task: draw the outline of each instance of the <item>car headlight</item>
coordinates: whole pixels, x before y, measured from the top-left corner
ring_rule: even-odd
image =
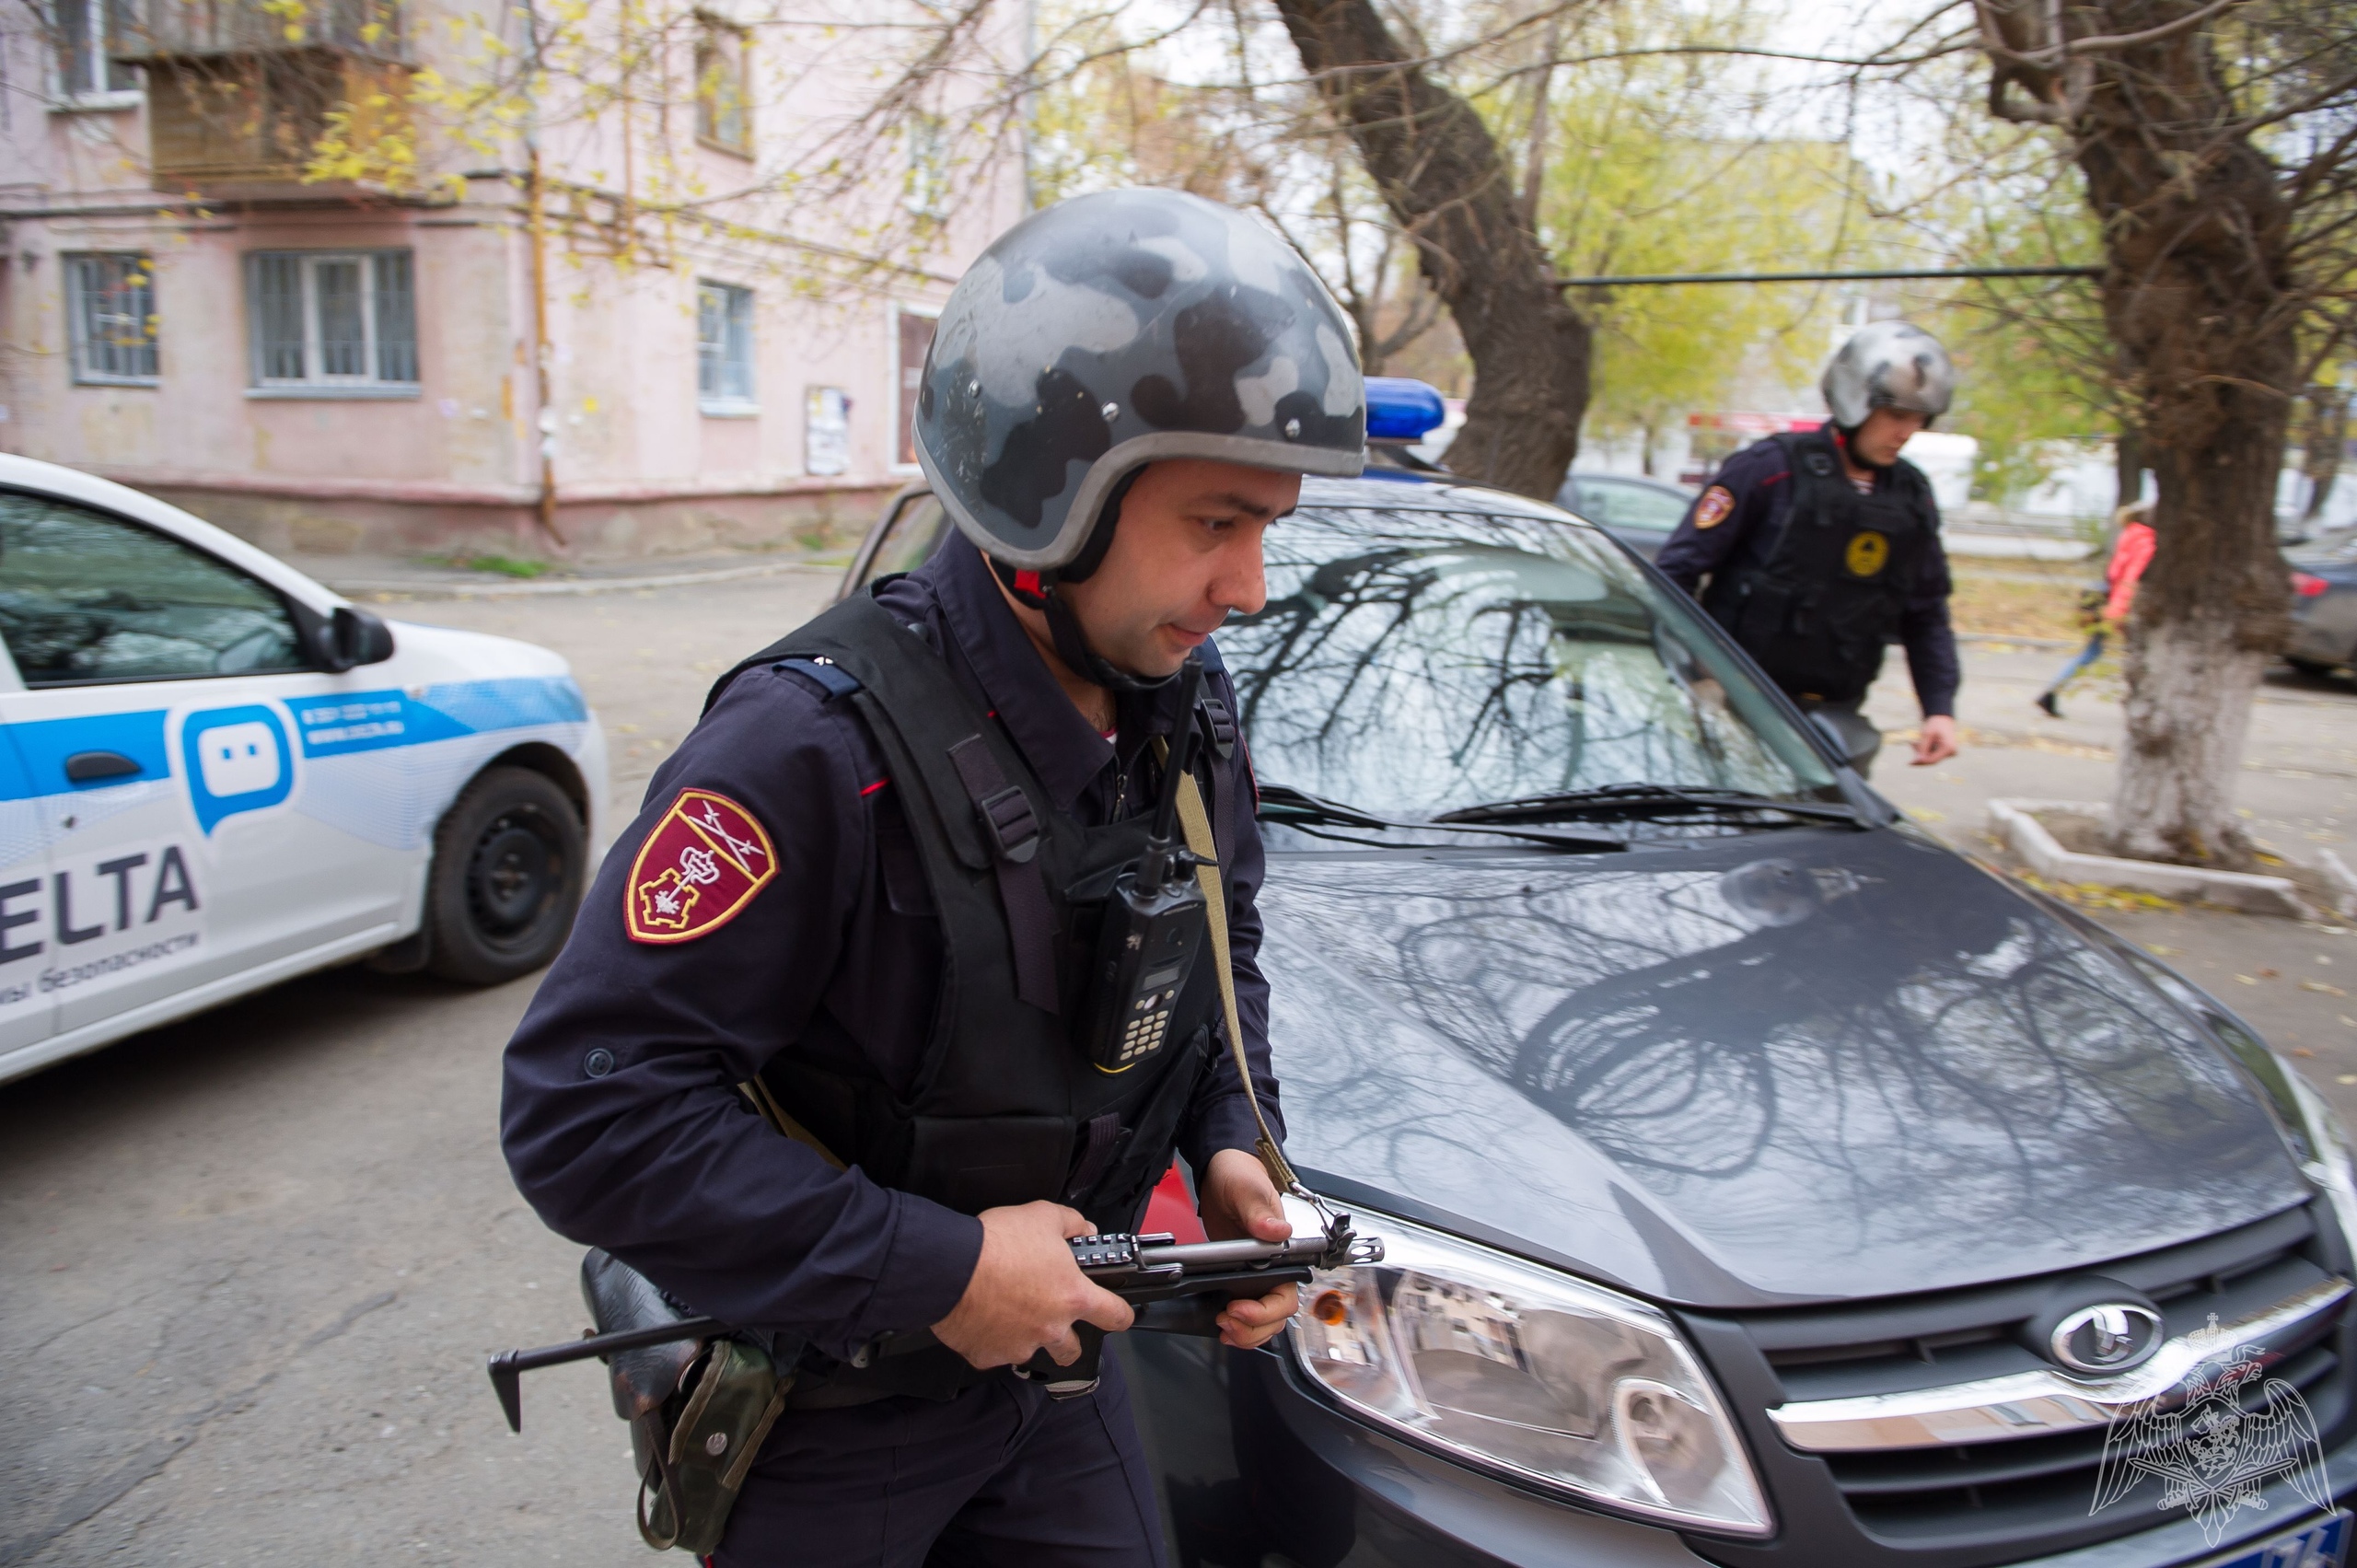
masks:
[[[1358,1228],[1384,1241],[1383,1261],[1320,1272],[1304,1292],[1289,1337],[1300,1365],[1350,1411],[1455,1458],[1618,1510],[1700,1529],[1758,1536],[1772,1529],[1765,1498],[1718,1395],[1670,1319],[1649,1305],[1513,1257],[1387,1216],[1368,1216]],[[1296,1231],[1314,1225],[1306,1214],[1295,1216]]]
[[[2301,1113],[2311,1157],[2302,1163],[2302,1173],[2326,1192],[2335,1211],[2352,1259],[2357,1259],[2357,1154],[2353,1154],[2350,1133],[2319,1094],[2299,1074],[2286,1066],[2282,1072]]]

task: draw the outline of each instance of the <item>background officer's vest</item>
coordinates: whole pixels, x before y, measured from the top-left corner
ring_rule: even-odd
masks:
[[[762,1079],[785,1110],[840,1157],[880,1183],[968,1213],[1045,1198],[1076,1206],[1101,1230],[1132,1230],[1169,1157],[1180,1121],[1209,1060],[1218,993],[1212,963],[1196,962],[1165,1037],[1177,1042],[1130,1069],[1102,1073],[1070,1042],[1066,1022],[1082,1016],[1099,915],[1116,876],[1135,864],[1147,843],[1148,816],[1088,829],[1058,809],[1018,750],[974,703],[933,644],[877,602],[870,592],[842,603],[739,667],[789,662],[855,708],[882,749],[927,879],[944,943],[944,970],[935,1016],[921,1064],[906,1095],[897,1093],[822,1012],[814,1028],[763,1069]],[[1018,947],[1052,958],[1057,1012],[1020,999]]]
[[[1893,465],[1891,484],[1863,495],[1850,483],[1832,437],[1820,431],[1772,437],[1783,447],[1796,490],[1782,532],[1762,562],[1714,572],[1702,603],[1782,688],[1802,699],[1847,703],[1862,698],[1879,672],[1886,644],[1898,628],[1907,598],[1938,525],[1928,482],[1918,469],[1904,461]]]

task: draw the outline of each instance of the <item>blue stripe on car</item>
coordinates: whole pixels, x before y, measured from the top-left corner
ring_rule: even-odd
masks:
[[[0,778],[0,800],[78,793],[66,778],[64,766],[70,756],[89,751],[114,751],[138,763],[140,772],[102,780],[109,786],[170,778],[171,769],[166,743],[166,711],[158,709],[30,721],[5,726],[24,764],[24,778]]]
[[[427,688],[416,698],[399,689],[291,699],[285,704],[296,719],[305,757],[317,758],[416,745],[473,734],[586,719],[586,708],[577,686],[567,677],[531,677],[444,683]],[[28,721],[3,726],[24,763],[24,777],[0,767],[0,801],[80,793],[65,778],[64,762],[71,755],[96,750],[116,751],[139,764],[141,772],[103,780],[108,786],[168,779],[173,775],[165,738],[168,710],[156,709]]]

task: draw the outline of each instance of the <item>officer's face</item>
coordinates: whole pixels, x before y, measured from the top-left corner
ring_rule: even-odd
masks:
[[[1147,467],[1126,496],[1112,542],[1099,569],[1086,581],[1060,587],[1097,651],[1117,666],[1150,678],[1173,672],[1232,613],[1256,613],[1267,599],[1260,545],[1268,522],[1296,505],[1301,477],[1207,459],[1173,459]]]
[[[1873,468],[1889,468],[1898,459],[1901,447],[1928,424],[1926,416],[1917,412],[1884,407],[1872,410],[1852,442],[1852,452],[1857,461]]]

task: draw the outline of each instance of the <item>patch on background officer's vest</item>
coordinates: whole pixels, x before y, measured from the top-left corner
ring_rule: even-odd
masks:
[[[1735,498],[1725,487],[1714,485],[1706,490],[1696,505],[1693,517],[1694,526],[1699,529],[1707,529],[1715,526],[1730,515],[1735,505]]]
[[[654,944],[680,943],[704,935],[731,920],[776,873],[773,846],[764,828],[741,806],[723,796],[693,788],[682,790],[638,851],[627,885],[626,928],[632,940]]]
[[[1887,563],[1889,553],[1889,540],[1886,535],[1869,530],[1855,534],[1849,542],[1845,553],[1845,563],[1852,575],[1861,577],[1875,576]]]

